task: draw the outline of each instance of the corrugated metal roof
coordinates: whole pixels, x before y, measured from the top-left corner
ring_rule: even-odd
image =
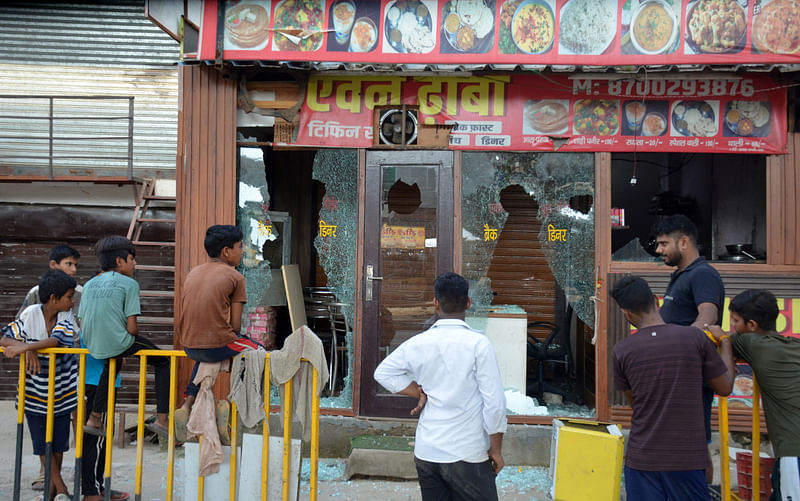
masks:
[[[133,163],[134,175],[140,175],[145,171],[150,175],[161,174],[157,177],[174,177],[177,141],[178,71],[176,66],[157,68],[130,68],[82,66],[64,66],[33,64],[4,64],[0,63],[0,88],[5,95],[50,96],[132,96],[134,100],[134,118]],[[59,100],[57,111],[63,114],[94,116],[127,114],[127,103],[118,101],[89,100],[71,101]],[[127,121],[112,126],[107,122],[70,120],[58,122],[57,136],[73,135],[94,136],[119,135],[127,134]],[[12,100],[0,98],[0,115],[47,116],[47,101],[39,99]],[[40,140],[0,140],[0,158],[11,155],[48,155],[48,142]],[[12,121],[0,124],[3,135],[18,135],[22,139],[47,135],[47,121]],[[127,143],[95,141],[73,143],[68,154],[104,156],[115,154]],[[126,166],[111,162],[103,164],[87,160],[82,167],[107,170],[119,170],[122,176]],[[0,163],[21,173],[25,172],[25,164],[9,161]],[[35,161],[28,161],[28,168],[38,165]],[[38,132],[24,128],[39,127]]]
[[[176,64],[179,58],[179,44],[144,16],[144,0],[108,0],[70,3],[38,0],[14,1],[3,0],[0,4],[0,62],[26,64],[47,64],[93,66],[121,66],[134,68],[170,66]]]
[[[235,67],[283,68],[301,70],[369,72],[383,73],[394,72],[420,72],[425,71],[458,73],[459,72],[486,71],[491,70],[509,72],[520,70],[527,71],[582,72],[600,73],[604,72],[619,73],[637,73],[641,71],[654,72],[693,72],[710,71],[733,72],[740,71],[769,72],[773,71],[786,72],[800,72],[800,64],[747,64],[725,65],[658,65],[636,66],[583,66],[559,65],[478,64],[449,65],[445,64],[400,64],[290,61],[259,61],[227,60],[224,64]],[[194,61],[186,60],[184,64],[205,64],[212,65],[216,62],[210,60]]]

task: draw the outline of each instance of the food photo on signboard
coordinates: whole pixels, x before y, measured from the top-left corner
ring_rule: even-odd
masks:
[[[685,37],[684,54],[725,54],[741,52],[746,45],[746,40],[748,13],[748,0],[696,0],[688,4],[685,12]]]
[[[270,0],[246,0],[244,1],[226,1],[225,6],[224,28],[225,32],[223,41],[225,50],[264,50],[269,44]]]
[[[640,54],[649,55],[670,54],[676,51],[680,43],[681,23],[681,2],[677,0],[628,0],[622,5],[620,33],[621,37],[620,50],[622,54]]]
[[[384,41],[382,46],[384,53],[399,53],[422,54],[433,52],[436,44],[435,32],[438,26],[438,10],[436,2],[428,0],[393,0],[386,5],[384,16]]]
[[[724,124],[725,122],[724,136],[730,137],[734,137],[738,136],[743,137],[751,136],[756,137],[765,137],[769,135],[770,131],[770,103],[767,101],[748,101],[732,100],[725,103]]]
[[[354,0],[339,0],[331,2],[328,14],[328,19],[327,52],[353,52],[364,53],[373,51],[377,48],[379,37],[378,27],[380,23],[380,4],[379,0],[358,1]]]
[[[672,129],[671,136],[707,137],[714,136],[718,134],[719,101],[691,100],[685,100],[673,102],[671,117]]]
[[[613,48],[617,33],[617,16],[618,2],[614,0],[568,0],[561,7],[559,12],[558,53],[566,55],[591,55],[602,54]]]
[[[487,53],[494,47],[495,33],[495,2],[491,0],[449,0],[443,4],[440,19],[440,53]]]
[[[552,48],[555,37],[555,0],[506,0],[501,6],[499,13],[499,20],[498,53],[503,54],[541,54],[549,52]]]
[[[296,0],[281,0],[275,5],[273,29],[274,50],[285,51],[297,51],[304,52],[317,51],[322,47],[324,39],[324,28],[325,0],[312,1]]]
[[[754,53],[791,54],[796,54],[800,49],[800,8],[795,0],[756,0],[754,7],[754,16],[752,34],[752,48]]]
[[[643,100],[638,100],[623,101],[623,116],[621,132],[622,136],[661,136],[666,134],[668,129],[669,123],[667,119],[669,107],[669,102],[660,100]]]

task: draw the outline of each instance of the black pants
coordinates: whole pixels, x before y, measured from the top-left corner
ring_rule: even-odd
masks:
[[[152,356],[147,358],[147,363],[155,368],[156,405],[158,413],[169,413],[169,369],[170,365],[168,357]],[[105,413],[107,409],[107,397],[109,374],[108,359],[104,359],[104,369],[97,387],[97,393],[91,408],[94,413]],[[140,350],[155,350],[160,349],[149,340],[140,335],[135,337],[134,343],[126,350],[113,358],[117,360],[117,370],[119,370],[121,361],[124,357],[131,356]]]
[[[434,463],[415,458],[421,491],[423,501],[497,501],[498,497],[495,482],[495,475],[489,460],[481,463],[470,463],[462,461],[451,463]]]
[[[83,437],[83,453],[81,465],[81,490],[83,496],[102,495],[104,488],[104,473],[106,449],[106,437],[93,435],[84,432]],[[86,405],[88,409],[92,408],[97,391],[98,386],[86,384],[85,388],[87,401]],[[105,424],[105,417],[103,421]]]

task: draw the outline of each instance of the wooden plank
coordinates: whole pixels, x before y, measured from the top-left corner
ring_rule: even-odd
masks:
[[[595,253],[596,273],[595,280],[598,285],[595,290],[595,297],[597,303],[595,325],[595,360],[599,361],[595,364],[596,398],[596,409],[598,420],[609,420],[609,407],[608,403],[609,387],[608,383],[609,373],[607,360],[609,351],[607,323],[608,284],[600,284],[605,281],[611,261],[611,153],[595,153],[595,184],[594,197]]]
[[[294,332],[303,325],[307,325],[307,321],[301,281],[298,264],[291,264],[289,265],[282,265],[281,268],[292,329]]]
[[[354,299],[355,303],[355,320],[353,329],[353,354],[362,354],[362,342],[364,326],[363,321],[363,293],[362,289],[365,260],[364,253],[365,231],[366,181],[366,150],[360,149],[358,153],[358,222],[356,242],[356,283]],[[361,382],[361,356],[355,356],[353,363],[353,373],[352,377],[353,391],[353,411],[357,416],[360,410]]]
[[[797,261],[797,254],[800,250],[796,248],[796,237],[795,228],[797,217],[797,208],[795,178],[796,162],[794,135],[789,135],[787,143],[787,155],[784,156],[783,167],[783,181],[782,185],[783,191],[782,209],[784,214],[785,235],[784,248],[784,264],[795,264]]]
[[[800,265],[800,202],[797,198],[797,190],[800,189],[800,134],[793,133],[788,136],[793,146],[790,159],[787,159],[787,163],[793,173],[794,181],[794,188],[790,195],[790,199],[793,205],[792,210],[794,217],[794,228],[792,229],[793,235],[794,260],[786,264]]]
[[[772,155],[767,158],[767,240],[768,244],[767,253],[767,263],[772,265],[785,264],[784,255],[785,243],[783,209],[782,173],[785,157],[781,155]]]

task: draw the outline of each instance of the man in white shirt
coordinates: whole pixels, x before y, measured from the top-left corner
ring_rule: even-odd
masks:
[[[448,272],[439,276],[434,283],[434,307],[439,319],[431,328],[407,340],[380,363],[374,374],[375,380],[388,390],[418,399],[418,405],[410,414],[420,414],[415,443],[415,459],[423,501],[448,499],[483,501],[497,500],[495,476],[505,466],[501,452],[503,435],[507,427],[505,396],[495,352],[488,338],[465,323],[465,312],[471,304],[466,280],[456,273]]]

